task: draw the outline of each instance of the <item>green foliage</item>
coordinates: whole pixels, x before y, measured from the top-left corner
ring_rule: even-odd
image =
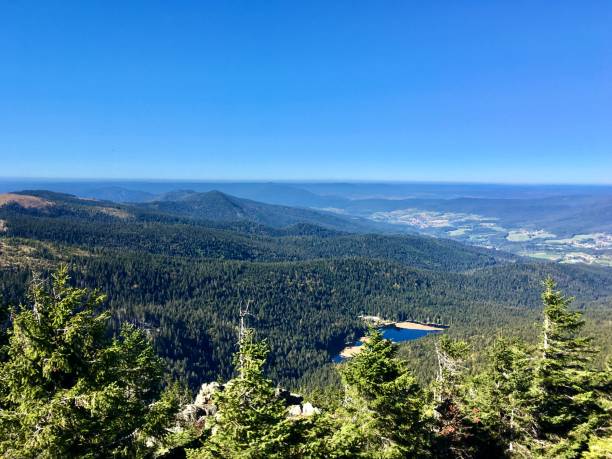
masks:
[[[590,339],[580,334],[583,326],[582,314],[567,308],[571,300],[555,289],[554,281],[547,279],[542,297],[544,305],[541,342],[536,352],[517,340],[498,339],[488,351],[485,368],[466,384],[456,378],[451,384],[451,390],[459,391],[455,396],[457,412],[470,422],[471,437],[467,435],[460,443],[462,447],[472,445],[471,455],[475,457],[486,452],[485,456],[573,458],[584,457],[607,457],[612,419],[612,381],[610,369],[598,370],[592,364],[593,349]],[[499,452],[492,454],[493,448],[497,447]]]
[[[344,402],[336,414],[336,420],[339,424],[339,429],[332,439],[332,443],[342,445],[343,451],[353,451],[355,455],[362,457],[399,458],[411,456],[425,457],[427,455],[428,435],[426,427],[429,420],[424,412],[425,394],[419,387],[404,363],[396,358],[396,346],[388,340],[383,339],[382,335],[377,329],[370,329],[361,351],[341,368],[345,391]]]
[[[592,437],[590,441],[588,446],[588,450],[583,455],[583,459],[609,459],[612,455],[612,434],[604,438],[598,437]]]
[[[175,455],[184,452],[191,458],[305,458],[475,458],[506,457],[605,458],[610,456],[612,372],[609,366],[599,371],[591,363],[593,350],[589,340],[581,335],[582,315],[569,310],[568,301],[549,279],[546,283],[541,344],[536,351],[517,339],[498,338],[487,351],[483,370],[473,376],[469,375],[470,345],[444,335],[435,341],[438,375],[429,389],[423,389],[409,370],[407,362],[398,358],[396,345],[384,339],[379,331],[371,328],[360,353],[339,367],[343,390],[330,389],[316,396],[325,403],[311,415],[290,416],[287,405],[263,370],[269,353],[267,342],[255,340],[253,330],[240,328],[239,349],[234,358],[236,374],[213,398],[217,413],[192,425],[177,424],[175,417],[181,396],[178,384],[161,391],[162,365],[145,335],[132,325],[124,325],[116,338],[108,334],[109,313],[101,312],[104,296],[86,289],[71,287],[65,266],[53,275],[53,283],[33,282],[30,305],[13,309],[0,372],[4,384],[0,389],[0,454],[6,457],[151,457],[157,454]]]
[[[609,370],[604,372],[594,371],[591,366],[593,350],[590,338],[581,336],[580,332],[584,324],[580,313],[567,309],[571,300],[557,290],[554,282],[550,278],[545,281],[545,289],[542,295],[544,306],[544,317],[542,333],[541,352],[538,368],[536,386],[539,398],[537,414],[544,454],[551,457],[560,457],[571,458],[578,457],[587,449],[591,434],[601,429],[609,429],[611,416],[609,399],[610,381]]]
[[[535,397],[533,389],[534,371],[534,359],[521,343],[503,338],[498,338],[487,353],[487,364],[484,370],[473,378],[467,390],[466,401],[470,409],[469,413],[473,422],[482,424],[488,440],[496,443],[500,451],[516,457],[530,457],[536,428],[534,416],[535,406]]]
[[[210,428],[210,435],[202,448],[188,453],[189,458],[211,458],[220,457],[243,458],[285,458],[288,450],[288,440],[291,434],[291,426],[286,417],[286,409],[281,400],[276,397],[275,388],[270,380],[263,376],[263,367],[268,351],[266,343],[255,341],[253,331],[247,328],[241,336],[239,344],[240,348],[234,360],[239,375],[228,382],[223,390],[217,393],[215,399],[219,414]]]
[[[10,329],[6,360],[0,364],[0,379],[3,383],[0,399],[0,453],[9,457],[127,457],[144,450],[147,436],[161,433],[161,426],[166,425],[176,409],[176,398],[167,393],[159,399],[161,391],[162,365],[145,336],[132,325],[124,325],[118,338],[107,337],[108,312],[98,313],[105,297],[95,292],[69,286],[67,268],[62,266],[53,276],[52,285],[36,281],[32,288],[32,305],[15,312]]]
[[[450,339],[447,335],[442,335],[435,344],[435,350],[437,362],[437,371],[436,380],[432,383],[434,414],[435,419],[434,430],[436,435],[434,441],[434,454],[438,457],[458,458],[475,456],[473,424],[470,419],[465,400],[465,382],[467,366],[465,361],[468,357],[470,348],[466,341]]]

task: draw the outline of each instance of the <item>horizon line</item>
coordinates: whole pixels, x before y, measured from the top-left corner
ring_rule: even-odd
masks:
[[[505,186],[588,186],[607,187],[612,186],[612,182],[514,182],[492,181],[432,180],[397,179],[348,179],[344,178],[296,179],[284,179],[226,178],[149,178],[127,177],[119,178],[97,177],[34,177],[0,176],[0,181],[40,181],[59,182],[63,181],[74,182],[107,182],[180,183],[283,183],[288,184],[292,183],[329,184],[394,184],[399,185],[403,184],[444,185],[482,185]]]

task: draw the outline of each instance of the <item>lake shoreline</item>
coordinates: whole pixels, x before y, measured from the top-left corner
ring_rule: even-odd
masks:
[[[398,322],[391,324],[397,328],[417,330],[438,331],[442,331],[448,328],[447,326],[443,326],[439,325],[417,323],[417,322],[404,321],[402,322]]]
[[[399,331],[404,330],[411,330],[423,332],[427,332],[423,336],[427,335],[428,333],[436,333],[446,330],[448,326],[437,324],[425,324],[417,322],[406,321],[398,322],[392,322],[386,321],[374,316],[370,316],[368,317],[377,319],[377,322],[381,329],[394,329]],[[337,355],[341,360],[353,357],[359,352],[364,342],[367,342],[367,337],[360,337],[353,345],[347,346]],[[408,340],[417,339],[421,337],[422,336],[411,338]]]

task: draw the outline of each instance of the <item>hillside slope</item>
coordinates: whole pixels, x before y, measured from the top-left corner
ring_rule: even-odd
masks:
[[[284,227],[298,223],[306,223],[318,225],[323,227],[349,231],[372,231],[376,226],[367,220],[355,217],[346,217],[308,209],[269,204],[231,196],[219,191],[214,190],[202,193],[190,191],[178,191],[165,194],[162,199],[151,203],[139,204],[138,207],[183,217],[220,222],[235,222],[246,221],[277,228]]]

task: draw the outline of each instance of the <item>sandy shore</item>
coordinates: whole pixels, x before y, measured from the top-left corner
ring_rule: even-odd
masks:
[[[445,330],[444,328],[427,325],[411,322],[406,321],[404,322],[398,322],[394,324],[396,328],[409,329],[418,330],[437,331],[441,331]]]
[[[352,345],[354,346],[349,346],[344,348],[340,353],[339,355],[344,358],[348,358],[352,357],[358,353],[361,349],[361,345]],[[366,337],[362,337],[357,340],[362,343],[366,342],[368,338]]]
[[[426,331],[444,331],[445,328],[422,324],[408,321],[403,322],[389,323],[386,327],[391,325],[401,329],[423,330]],[[341,351],[339,355],[343,358],[348,358],[352,357],[361,351],[361,345],[355,345],[346,347]],[[357,340],[362,343],[367,341],[368,337],[362,337]],[[378,320],[382,322],[382,318]]]
[[[361,346],[352,346],[344,348],[339,355],[343,358],[349,358],[354,356],[355,355],[360,352],[360,350]]]

